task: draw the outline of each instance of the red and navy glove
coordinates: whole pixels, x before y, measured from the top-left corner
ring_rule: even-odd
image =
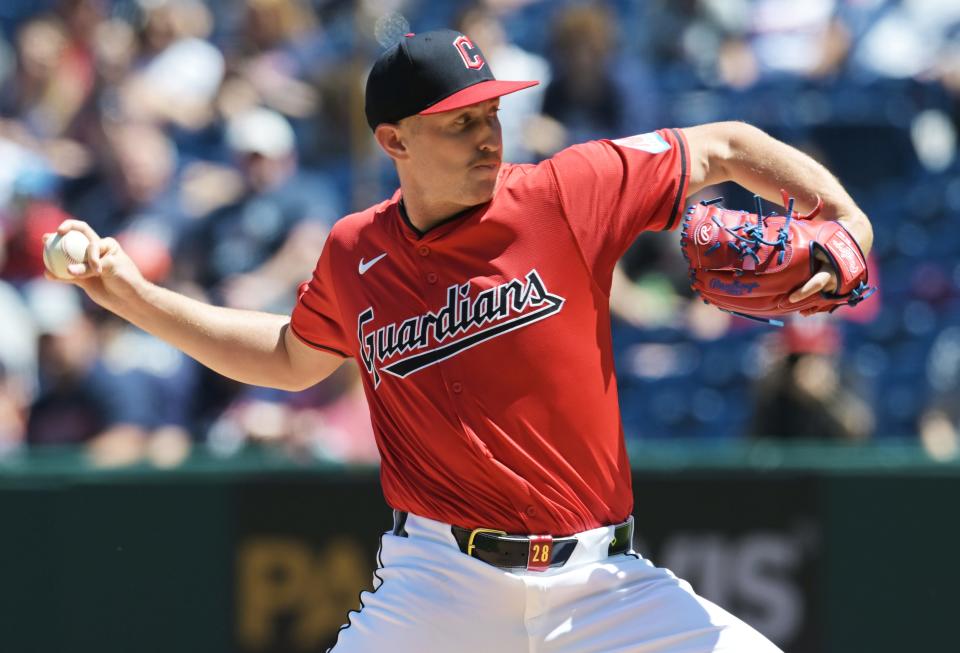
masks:
[[[737,315],[781,325],[775,318],[790,313],[832,311],[843,305],[855,305],[873,293],[877,288],[869,286],[866,260],[857,242],[839,222],[826,220],[814,220],[822,207],[822,201],[809,214],[801,215],[793,210],[794,200],[781,190],[787,215],[772,214],[763,216],[760,198],[756,197],[756,213],[726,209],[719,205],[722,198],[702,202],[687,209],[684,219],[681,240],[682,251],[688,262],[692,289],[706,302]],[[803,286],[818,269],[824,263],[835,275],[838,284],[833,292],[822,291],[795,303],[789,301],[790,294]]]

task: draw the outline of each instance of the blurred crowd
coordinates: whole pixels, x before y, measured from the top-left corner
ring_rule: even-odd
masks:
[[[540,79],[541,86],[502,99],[505,160],[535,163],[572,143],[717,120],[744,119],[804,149],[832,169],[873,219],[877,238],[872,263],[881,293],[858,307],[772,329],[733,318],[691,299],[675,233],[642,235],[617,269],[612,299],[621,401],[628,438],[816,437],[852,441],[886,437],[918,438],[937,458],[956,456],[960,411],[960,163],[956,160],[960,109],[960,4],[953,0],[628,0],[586,1],[488,0],[434,3],[412,0],[4,0],[0,9],[0,457],[32,447],[83,444],[97,465],[177,464],[197,445],[226,456],[249,446],[277,447],[304,459],[374,461],[376,453],[358,372],[352,362],[310,391],[288,393],[244,386],[215,375],[168,346],[91,305],[74,286],[44,281],[41,237],[71,215],[120,240],[148,278],[198,298],[229,306],[286,313],[292,308],[298,284],[309,277],[330,226],[341,216],[387,197],[397,183],[392,167],[375,146],[363,117],[363,82],[375,54],[408,32],[454,25],[474,38],[500,79]],[[746,191],[729,185],[704,192],[703,197],[724,196],[727,206],[753,207]]]

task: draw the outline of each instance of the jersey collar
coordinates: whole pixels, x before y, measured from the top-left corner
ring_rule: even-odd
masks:
[[[454,230],[469,216],[485,213],[493,201],[502,184],[507,164],[504,164],[499,171],[494,190],[493,198],[488,202],[467,208],[446,218],[425,231],[420,230],[412,224],[406,210],[401,191],[398,189],[395,195],[398,213],[403,224],[403,230],[406,235],[416,240],[438,238],[449,233]]]
[[[489,205],[489,202],[479,205],[467,208],[453,215],[448,217],[434,225],[425,231],[422,231],[412,224],[405,207],[402,196],[398,202],[397,206],[399,214],[405,226],[408,233],[418,240],[428,236],[437,236],[447,232],[451,229],[442,229],[452,224],[454,225],[459,221],[478,210],[482,209]]]

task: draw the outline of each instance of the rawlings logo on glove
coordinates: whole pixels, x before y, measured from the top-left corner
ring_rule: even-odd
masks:
[[[734,314],[782,326],[782,322],[770,318],[800,311],[832,311],[843,305],[855,305],[872,294],[877,288],[868,286],[867,265],[860,247],[846,229],[836,221],[813,221],[822,208],[822,201],[809,214],[801,215],[793,210],[794,200],[782,191],[787,214],[763,216],[760,197],[756,197],[756,213],[724,209],[719,204],[722,198],[701,202],[685,212],[680,246],[688,263],[692,289],[707,303]],[[790,294],[801,287],[817,270],[819,261],[824,261],[836,276],[837,286],[834,292],[820,292],[794,304],[788,300]]]

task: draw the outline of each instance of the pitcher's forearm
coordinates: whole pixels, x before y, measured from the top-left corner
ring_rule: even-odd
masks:
[[[784,189],[797,200],[797,210],[804,214],[814,208],[818,195],[824,202],[822,217],[843,222],[866,253],[872,248],[873,234],[869,220],[834,175],[821,164],[805,153],[770,136],[758,128],[740,122],[726,122],[699,126],[685,130],[690,140],[694,156],[691,192],[699,187],[730,180],[771,201],[780,202],[780,188]]]
[[[150,283],[145,282],[137,287],[126,302],[109,308],[123,318],[177,348],[218,373],[244,383],[290,389],[296,385],[284,342],[284,334],[289,322],[288,316],[214,306],[201,302]]]
[[[869,221],[834,175],[821,164],[808,155],[793,147],[775,139],[758,129],[744,125],[744,129],[738,130],[733,141],[732,155],[727,165],[734,180],[755,193],[774,201],[780,201],[780,187],[797,196],[799,211],[806,212],[813,208],[819,195],[824,204],[823,216],[828,219],[840,219],[851,232],[866,253],[871,249],[873,236]]]

